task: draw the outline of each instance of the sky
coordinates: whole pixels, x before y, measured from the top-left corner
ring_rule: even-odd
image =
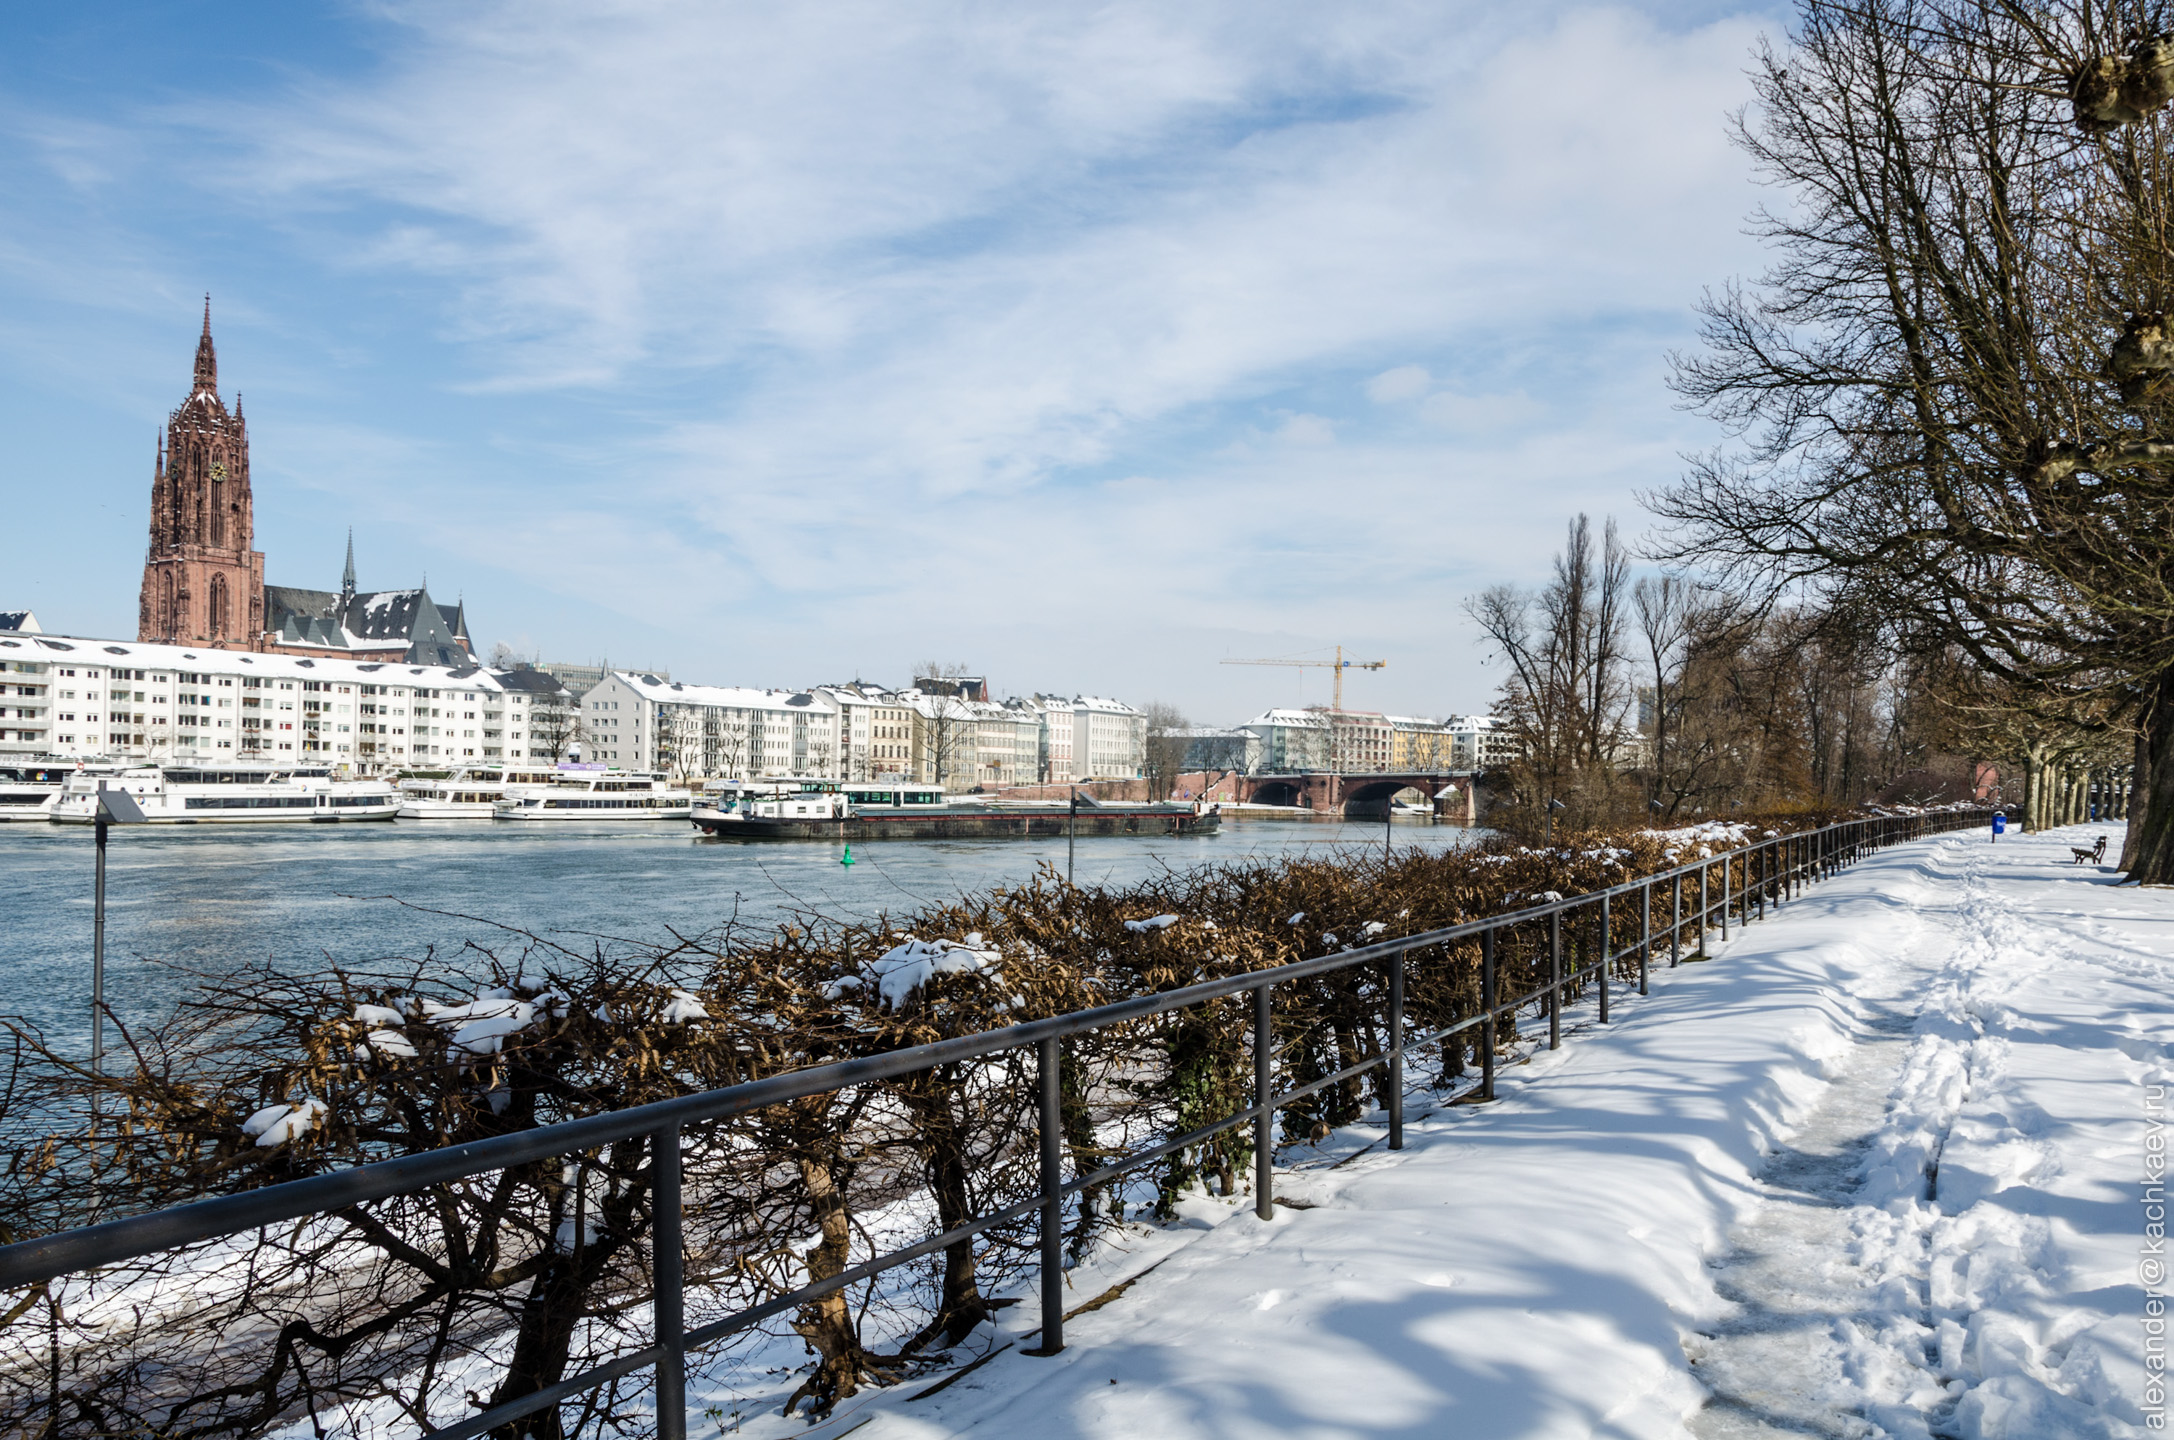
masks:
[[[574,4],[570,3],[10,6],[0,36],[0,423],[7,427],[0,609],[32,607],[48,631],[133,635],[156,436],[184,395],[207,291],[225,394],[249,415],[257,536],[270,583],[335,588],[350,527],[361,585],[465,599],[475,640],[546,658],[654,667],[700,682],[790,687],[851,678],[902,684],[922,661],[964,665],[1005,695],[1046,691],[1167,700],[1206,725],[1329,698],[1326,670],[1222,665],[1224,658],[1387,660],[1347,679],[1346,706],[1435,715],[1485,709],[1499,680],[1461,606],[1493,583],[1537,584],[1576,513],[1647,529],[1637,498],[1720,437],[1667,391],[1668,352],[1693,345],[1699,293],[1762,266],[1743,221],[1761,197],[1726,133],[1758,37],[1783,33],[1786,14],[1716,5],[1416,4]]]

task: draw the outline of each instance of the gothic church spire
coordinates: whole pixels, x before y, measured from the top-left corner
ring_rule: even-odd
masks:
[[[204,308],[203,326],[195,361],[194,385],[195,391],[217,393],[217,366],[214,345],[210,328],[209,297],[207,292]]]

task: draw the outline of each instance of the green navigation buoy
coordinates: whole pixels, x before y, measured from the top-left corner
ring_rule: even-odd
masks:
[[[845,847],[841,859],[841,865],[845,867],[849,867],[856,863],[852,854],[849,842]]]

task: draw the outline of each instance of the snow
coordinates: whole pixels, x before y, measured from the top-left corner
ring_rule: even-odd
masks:
[[[1534,1049],[1532,1024],[1492,1106],[1409,1101],[1406,1150],[1387,1152],[1379,1118],[1279,1155],[1275,1219],[1256,1220],[1249,1198],[1190,1197],[1169,1225],[1130,1225],[1065,1277],[1075,1306],[1138,1276],[1126,1293],[1069,1321],[1062,1355],[1027,1358],[1035,1292],[960,1348],[955,1361],[1013,1346],[941,1393],[913,1402],[919,1384],[862,1392],[819,1432],[750,1405],[746,1388],[793,1383],[723,1366],[694,1384],[694,1406],[728,1398],[751,1438],[854,1430],[857,1440],[1020,1434],[1075,1440],[1135,1437],[1341,1436],[1882,1437],[2130,1437],[2144,1435],[2147,1097],[2170,1080],[2174,1001],[2163,957],[2174,940],[2174,893],[2119,888],[2110,869],[2069,867],[2067,847],[2099,832],[2089,827],[1991,842],[1974,831],[1884,851],[1710,948],[1712,962],[1655,971],[1649,999],[1619,989],[1613,1026],[1599,1027],[1590,1004],[1570,1010],[1563,1050]],[[760,1363],[799,1365],[782,1345]]]
[[[860,988],[865,983],[874,987],[884,1008],[894,1008],[908,999],[937,973],[990,973],[998,968],[1001,956],[995,949],[980,948],[984,939],[978,931],[967,935],[965,944],[941,938],[927,943],[911,936],[866,965],[862,975],[843,977],[826,988],[826,998],[837,999],[849,990]]]
[[[396,1030],[378,1029],[368,1033],[363,1044],[381,1058],[415,1058],[418,1054],[416,1047],[404,1034]]]
[[[537,1007],[533,1002],[512,998],[508,990],[486,991],[473,1002],[448,1006],[425,1001],[422,1008],[430,1025],[451,1030],[449,1049],[457,1056],[472,1059],[499,1053],[506,1038],[527,1028],[535,1017]]]
[[[261,1148],[271,1148],[308,1133],[319,1125],[328,1108],[323,1102],[312,1098],[292,1103],[281,1103],[262,1108],[246,1119],[241,1127],[244,1134],[255,1138],[256,1145]]]
[[[1126,930],[1137,933],[1146,933],[1166,928],[1177,923],[1182,918],[1174,914],[1163,914],[1141,920],[1129,920],[1123,923]]]
[[[685,989],[675,988],[671,992],[673,1000],[663,1013],[662,1019],[664,1024],[685,1024],[693,1020],[711,1018],[700,998]]]

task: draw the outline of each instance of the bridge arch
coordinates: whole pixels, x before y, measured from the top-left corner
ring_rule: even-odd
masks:
[[[1304,787],[1298,782],[1282,780],[1273,780],[1261,784],[1254,791],[1251,797],[1252,803],[1297,808],[1303,803]]]
[[[1391,778],[1352,785],[1343,794],[1343,814],[1347,819],[1362,818],[1382,818],[1397,795],[1413,788],[1404,778]],[[1428,798],[1424,791],[1414,791],[1423,798]]]

